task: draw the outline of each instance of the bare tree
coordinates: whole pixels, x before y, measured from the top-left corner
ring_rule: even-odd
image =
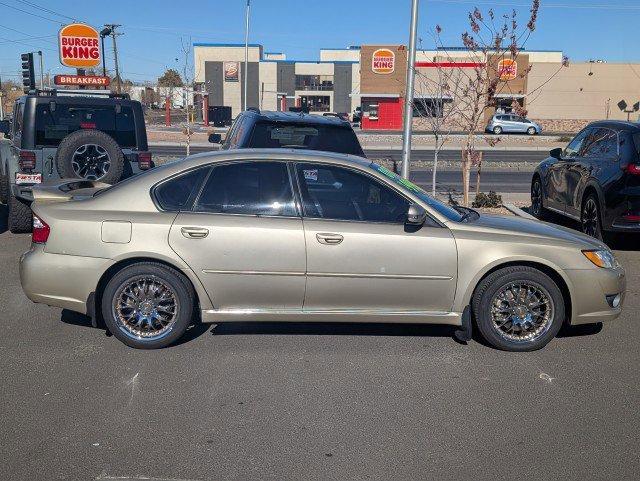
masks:
[[[455,97],[458,104],[456,119],[457,126],[466,134],[462,152],[463,204],[469,206],[469,181],[471,166],[477,166],[477,177],[476,190],[479,191],[482,154],[477,148],[477,139],[476,132],[481,128],[487,110],[496,108],[496,94],[503,91],[509,92],[509,80],[514,80],[505,69],[507,65],[513,65],[529,37],[535,29],[539,7],[539,0],[532,0],[527,23],[522,29],[518,24],[516,11],[503,15],[498,19],[491,9],[485,15],[477,8],[468,14],[470,31],[464,32],[461,37],[464,46],[474,67],[470,69],[456,69],[461,78]],[[442,28],[436,26],[436,44],[445,55],[451,56],[443,45],[441,37]],[[522,78],[527,75],[530,68],[516,74]]]
[[[182,37],[181,40],[181,46],[183,58],[184,97],[186,118],[186,122],[183,131],[187,139],[186,152],[187,156],[190,155],[190,150],[191,138],[193,134],[192,115],[190,106],[194,93],[194,82],[193,71],[194,71],[191,52],[191,38],[186,43]]]

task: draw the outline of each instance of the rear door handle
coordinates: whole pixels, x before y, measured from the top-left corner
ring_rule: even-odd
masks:
[[[182,227],[181,230],[182,235],[187,238],[198,239],[206,238],[209,234],[209,230],[205,228],[197,227]]]
[[[339,234],[329,233],[317,233],[316,238],[319,243],[329,245],[335,245],[339,244],[344,240],[343,236]]]

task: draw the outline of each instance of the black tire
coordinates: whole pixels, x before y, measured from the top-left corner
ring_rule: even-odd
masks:
[[[8,197],[8,222],[7,220],[9,231],[16,234],[23,233],[31,233],[33,225],[33,220],[31,208],[11,194],[9,194]]]
[[[496,126],[493,128],[493,132],[495,135],[499,135],[502,134],[503,130],[502,127],[498,126]]]
[[[604,239],[602,228],[600,209],[598,198],[595,194],[589,194],[584,200],[581,207],[581,212],[580,223],[582,232],[590,236],[600,240]]]
[[[115,274],[108,282],[102,295],[101,307],[103,318],[107,327],[112,334],[125,344],[131,347],[141,349],[155,349],[167,347],[179,339],[184,333],[192,321],[194,308],[194,295],[192,287],[187,279],[179,272],[162,264],[151,262],[140,262],[126,267]],[[128,285],[141,278],[149,282],[158,283],[166,286],[175,300],[175,309],[170,328],[153,337],[146,338],[128,330],[124,322],[119,318],[113,303]]]
[[[529,127],[527,130],[527,134],[532,136],[536,134],[536,130],[535,127]]]
[[[543,206],[543,193],[541,181],[540,177],[537,174],[532,181],[531,190],[531,214],[535,217],[541,220],[545,220],[548,216],[548,212],[546,210]]]
[[[543,347],[555,337],[562,326],[565,318],[565,304],[561,291],[555,282],[548,276],[535,268],[524,266],[512,266],[496,270],[480,282],[475,291],[472,300],[472,308],[475,321],[479,331],[485,340],[492,346],[502,350],[519,352],[537,350]],[[497,301],[496,297],[506,288],[520,283],[525,284],[538,290],[549,302],[548,320],[539,326],[541,331],[532,333],[531,339],[513,339],[492,319],[492,308]],[[507,328],[516,325],[516,321],[507,321],[501,326]],[[506,315],[511,319],[516,319],[518,315],[514,309],[513,315]],[[510,310],[509,306],[501,309]]]
[[[62,178],[80,178],[88,180],[98,180],[105,183],[114,184],[121,180],[125,163],[124,155],[116,141],[106,133],[96,130],[80,130],[70,134],[62,140],[57,150],[55,162],[59,173]],[[74,154],[84,146],[89,146],[85,152],[88,159],[83,162],[89,167],[85,170],[80,167],[74,168]],[[108,157],[109,164],[108,168],[104,168],[105,153]],[[78,153],[78,158],[84,154]]]
[[[8,202],[8,194],[9,190],[8,179],[8,175],[0,175],[0,203],[3,204],[7,204]]]

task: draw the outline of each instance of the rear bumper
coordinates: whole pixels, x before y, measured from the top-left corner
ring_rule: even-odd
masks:
[[[22,255],[19,262],[20,280],[24,293],[31,301],[87,314],[87,301],[90,295],[95,289],[102,274],[110,264],[111,260],[107,259],[45,253],[43,245],[32,244],[31,249]]]
[[[571,325],[594,323],[604,321],[614,320],[621,314],[626,288],[626,278],[624,268],[614,269],[603,269],[597,268],[591,269],[569,270],[564,271],[572,284],[570,288],[572,304]],[[606,296],[611,296],[621,294],[621,300],[619,306],[615,308],[610,306]]]

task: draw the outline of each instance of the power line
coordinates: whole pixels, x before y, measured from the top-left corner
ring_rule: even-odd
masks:
[[[0,2],[0,5],[2,5],[20,12],[49,21],[55,23],[59,25],[63,25],[63,23],[59,21],[30,12],[26,10],[21,9],[12,5],[2,2]]]
[[[640,6],[636,5],[612,4],[572,4],[550,3],[544,3],[540,8],[563,8],[578,9],[623,10],[629,10],[633,11],[640,10]],[[483,5],[489,5],[495,7],[525,7],[530,8],[532,4],[519,4],[508,2],[478,1],[472,0],[426,0],[430,3],[466,4]]]
[[[60,13],[47,8],[29,1],[25,0],[16,0],[22,3],[32,7],[57,16],[68,19],[75,22],[77,21],[77,19]]]

